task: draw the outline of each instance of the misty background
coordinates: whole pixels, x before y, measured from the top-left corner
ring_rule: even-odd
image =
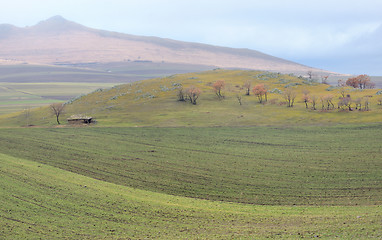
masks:
[[[56,15],[60,15],[69,20],[94,28],[145,36],[154,36],[192,42],[196,42],[238,48],[247,48],[252,49],[314,67],[342,73],[355,74],[365,74],[382,76],[382,16],[379,11],[382,7],[382,1],[371,0],[357,1],[332,0],[308,1],[295,0],[289,1],[274,0],[262,1],[231,1],[219,0],[205,1],[145,0],[135,1],[111,0],[107,1],[97,0],[69,0],[65,1],[47,0],[17,0],[7,1],[1,0],[2,6],[0,10],[0,23],[8,23],[21,27],[30,26]]]

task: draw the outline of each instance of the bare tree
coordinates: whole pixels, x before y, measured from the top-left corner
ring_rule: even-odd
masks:
[[[323,95],[321,95],[320,98],[322,108],[320,109],[324,110],[325,108],[325,96]]]
[[[62,103],[54,103],[50,105],[50,107],[52,111],[56,117],[56,120],[58,124],[60,124],[59,120],[59,116],[63,113],[65,105]]]
[[[305,89],[302,91],[303,95],[303,100],[306,106],[306,108],[308,108],[308,104],[310,96],[309,98],[309,95],[310,91],[306,89]]]
[[[328,84],[328,80],[327,82],[329,76],[325,75],[327,76],[321,76],[321,80],[323,84]]]
[[[362,109],[362,98],[358,98],[353,101],[355,105],[355,109],[363,110]]]
[[[365,111],[369,111],[369,107],[370,101],[369,96],[366,96],[364,99],[364,109]]]
[[[24,109],[24,114],[26,122],[26,126],[30,126],[30,124],[31,112],[30,107],[28,107]]]
[[[313,72],[311,70],[307,72],[308,76],[309,79],[312,80],[313,74]]]
[[[320,97],[320,98],[322,105],[322,110],[330,110],[335,108],[335,107],[332,101],[333,97],[333,95],[329,95],[331,94],[327,95],[324,95]]]
[[[341,97],[338,99],[340,99],[338,103],[338,108],[340,109],[344,109],[342,110],[348,109],[349,111],[353,111],[352,110],[351,106],[352,100],[349,94],[345,97]]]
[[[332,100],[334,97],[334,96],[329,94],[329,95],[324,96],[324,99],[326,103],[327,109],[327,110],[334,109],[335,107],[332,101]]]
[[[311,95],[310,97],[310,101],[312,104],[313,111],[314,110],[316,110],[316,105],[318,100],[318,96],[316,95]]]
[[[244,83],[243,87],[246,89],[246,95],[250,96],[248,95],[250,95],[251,82],[252,81],[248,80]]]
[[[213,84],[213,88],[215,92],[216,95],[218,96],[219,100],[224,98],[224,95],[222,95],[222,90],[224,89],[225,85],[225,81],[223,80],[219,80],[217,81]]]
[[[294,102],[297,95],[296,91],[290,87],[286,89],[283,94],[284,95],[284,99],[285,99],[287,103],[287,107],[292,107],[294,106]]]
[[[177,98],[178,96],[178,101],[185,101],[185,93],[182,87],[178,89]]]
[[[240,105],[242,105],[242,96],[238,94],[237,93],[236,97]]]
[[[342,97],[346,97],[345,96],[347,89],[343,86],[341,86],[339,90],[339,94],[340,93]]]
[[[197,100],[200,95],[201,91],[199,88],[192,86],[186,89],[186,93],[189,98],[190,102],[195,105]]]

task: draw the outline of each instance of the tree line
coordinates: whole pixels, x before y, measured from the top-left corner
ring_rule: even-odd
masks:
[[[302,101],[304,102],[306,109],[319,110],[317,109],[326,110],[331,110],[336,109],[353,111],[354,109],[359,110],[369,110],[370,100],[370,96],[365,96],[353,99],[350,94],[346,94],[346,86],[362,89],[370,89],[375,87],[375,83],[371,81],[369,76],[365,74],[350,78],[345,82],[339,79],[338,84],[340,95],[335,105],[335,96],[332,94],[326,94],[322,95],[311,94],[309,90],[306,89],[302,90]],[[247,81],[241,86],[245,91],[245,95],[249,96],[252,93],[257,98],[258,102],[263,104],[268,102],[268,95],[270,92],[267,86],[263,83],[257,84],[252,87],[251,81]],[[188,101],[193,104],[196,105],[201,92],[199,88],[193,86],[184,90],[183,88],[179,89],[178,94],[178,101]],[[288,107],[294,107],[298,93],[291,85],[282,92],[282,96],[284,100],[284,104]],[[219,100],[221,100],[225,98],[223,91],[226,85],[224,80],[218,80],[212,84],[212,89]],[[242,97],[238,93],[236,96],[240,106],[242,103]],[[379,102],[382,106],[382,97]]]

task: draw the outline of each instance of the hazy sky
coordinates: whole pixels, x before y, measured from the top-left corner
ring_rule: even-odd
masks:
[[[344,73],[358,74],[365,73],[372,75],[382,75],[382,0],[246,0],[95,0],[0,0],[0,23],[9,23],[20,27],[29,26],[56,15],[60,15],[67,19],[90,27],[138,35],[153,36],[239,48],[248,48],[311,66]]]

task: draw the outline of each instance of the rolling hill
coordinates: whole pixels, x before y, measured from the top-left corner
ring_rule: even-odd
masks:
[[[300,125],[313,125],[347,123],[373,123],[381,121],[380,116],[382,109],[380,102],[382,98],[378,89],[369,89],[361,90],[350,87],[340,88],[321,83],[317,81],[292,75],[258,71],[217,69],[203,72],[181,74],[118,85],[108,89],[98,89],[89,94],[79,96],[66,102],[66,110],[60,119],[65,119],[73,115],[86,115],[96,118],[99,126],[150,126],[171,127],[198,126],[196,127],[217,126]],[[32,110],[26,122],[25,113],[18,113],[0,116],[0,125],[9,126],[25,126],[27,122],[33,125],[51,126],[56,124],[49,107]],[[268,101],[260,104],[258,99],[252,92],[250,96],[245,95],[246,90],[243,86],[245,82],[250,82],[252,87],[258,84],[264,84],[268,90]],[[349,111],[337,108],[340,101],[341,91],[350,95],[353,100],[351,104],[352,109],[356,110],[356,101],[360,101],[363,110],[367,100],[369,111]],[[177,96],[180,90],[186,91],[189,87],[198,87],[201,93],[195,106],[188,101],[179,101]],[[285,98],[283,94],[286,89],[292,89],[296,93],[294,108],[287,107]],[[219,100],[212,87],[217,80],[222,80],[226,83],[223,90],[224,98]],[[312,103],[308,102],[308,109],[303,100],[303,91],[308,91],[310,97],[316,96],[316,110],[312,109]],[[327,106],[326,97],[330,97],[332,105]]]
[[[305,73],[309,71],[322,74],[327,74],[331,72],[312,68],[299,64],[262,53],[254,50],[229,48],[197,43],[185,42],[155,37],[138,36],[100,30],[92,29],[56,16],[30,27],[20,28],[7,24],[0,25],[0,63],[19,63],[61,65],[70,65],[96,63],[121,62],[143,62],[187,64],[226,68],[241,68],[281,72]]]
[[[0,116],[0,221],[0,239],[44,238],[57,239],[258,239],[312,238],[367,239],[382,237],[380,225],[381,214],[381,118],[382,106],[377,104],[379,97],[376,89],[359,90],[350,88],[341,89],[292,75],[267,72],[219,69],[211,71],[175,75],[119,85],[108,89],[100,89],[67,102],[65,112],[60,117],[62,121],[73,114],[90,115],[96,118],[98,124],[91,126],[57,126],[49,107]],[[342,89],[355,99],[364,97],[370,100],[369,110],[353,111],[321,108],[320,102],[317,110],[305,107],[302,97],[304,90],[318,96],[332,95],[336,105]],[[270,90],[267,103],[259,103],[255,95],[246,96],[243,85],[247,80],[254,84],[265,84]],[[202,90],[196,105],[177,100],[179,91],[193,86]],[[295,107],[286,107],[282,92],[292,88],[297,94]],[[218,80],[225,80],[224,98],[218,99],[211,86]]]
[[[201,68],[205,70],[215,66],[238,68],[248,67],[283,72],[305,72],[313,69],[250,50],[225,48],[150,37],[141,37],[90,29],[59,17],[55,17],[32,27],[20,28],[8,25],[0,25],[0,43],[7,47],[0,49],[2,63],[20,65],[0,66],[0,100],[28,97],[28,102],[52,99],[62,99],[80,93],[66,87],[109,87],[111,83],[122,83],[109,88],[99,88],[86,95],[81,95],[65,102],[65,110],[60,117],[61,121],[73,115],[87,115],[96,118],[96,125],[57,125],[49,107],[42,107],[0,116],[0,239],[282,239],[289,238],[360,239],[381,238],[381,137],[382,96],[379,89],[356,89],[348,87],[341,88],[320,83],[316,80],[294,75],[260,71],[216,69],[207,71],[164,76],[172,71],[187,72]],[[253,86],[263,84],[268,89],[267,101],[261,103],[253,93],[245,95],[247,81]],[[179,93],[194,87],[201,90],[196,104],[179,100]],[[285,92],[292,89],[296,97],[294,107],[286,107]],[[351,95],[351,109],[339,107],[341,94]],[[213,89],[214,82],[224,80],[223,97],[218,98]],[[304,103],[303,95],[317,96],[317,105],[315,110],[311,101]]]

